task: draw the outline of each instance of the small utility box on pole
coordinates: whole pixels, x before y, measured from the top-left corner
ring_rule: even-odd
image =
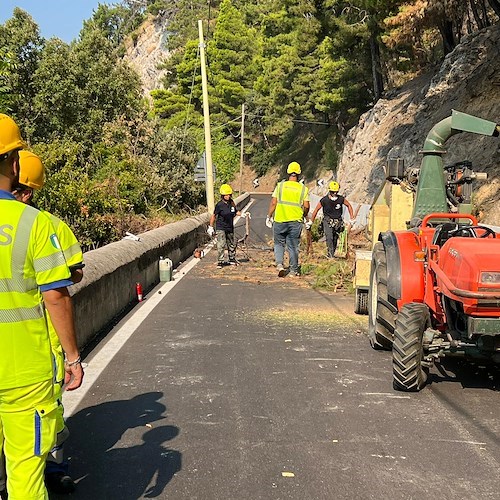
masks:
[[[194,182],[206,182],[207,177],[206,172],[207,165],[206,160],[205,150],[202,155],[198,161],[194,171]],[[215,182],[216,176],[216,166],[212,163],[212,178]]]

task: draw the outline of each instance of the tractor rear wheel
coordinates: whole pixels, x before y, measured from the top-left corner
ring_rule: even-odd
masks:
[[[377,242],[373,248],[371,269],[370,274],[370,286],[368,306],[369,321],[368,322],[368,331],[371,346],[375,349],[379,350],[383,349],[387,350],[391,349],[393,339],[395,322],[397,314],[397,307],[394,305],[395,301],[391,301],[387,289],[387,265],[386,254],[382,242]]]
[[[425,384],[427,379],[427,373],[422,366],[423,352],[423,335],[427,327],[430,326],[430,319],[428,307],[424,304],[420,303],[410,303],[403,306],[397,317],[393,345],[393,386],[395,390],[410,392],[415,392],[421,390]]]

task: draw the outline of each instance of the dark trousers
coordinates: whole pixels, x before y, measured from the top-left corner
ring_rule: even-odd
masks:
[[[216,230],[217,240],[218,262],[223,262],[226,248],[227,248],[229,261],[235,261],[236,255],[236,247],[234,239],[234,232],[221,230]]]
[[[338,219],[332,219],[324,216],[323,223],[323,227],[326,240],[327,251],[327,255],[329,258],[333,258],[336,250],[338,241],[339,235],[344,229],[343,221]]]

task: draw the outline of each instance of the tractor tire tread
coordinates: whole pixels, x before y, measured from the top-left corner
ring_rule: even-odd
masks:
[[[389,296],[387,288],[387,267],[385,250],[382,243],[379,242],[374,245],[372,261],[372,268],[370,280],[371,284],[371,294],[373,289],[372,280],[376,280],[376,288],[377,292],[376,303],[376,312],[374,318],[369,319],[369,331],[370,343],[372,347],[377,350],[391,350],[394,333],[394,326],[398,308],[394,306],[395,300]]]
[[[430,323],[429,311],[426,305],[421,303],[411,303],[403,306],[398,315],[394,334],[393,351],[393,386],[396,390],[408,392],[415,392],[421,390],[425,384],[427,379],[427,374],[422,365],[422,341],[423,333]]]

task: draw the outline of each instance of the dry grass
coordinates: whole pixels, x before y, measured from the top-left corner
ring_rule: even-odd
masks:
[[[348,313],[344,312],[334,312],[331,307],[327,308],[313,308],[309,305],[300,309],[295,306],[274,308],[256,311],[251,314],[252,320],[258,322],[272,323],[300,327],[306,327],[319,328],[326,330],[344,328],[348,328],[360,334],[366,329],[367,323],[366,317],[356,315],[352,312]]]
[[[324,242],[313,242],[310,254],[306,253],[307,245],[305,237],[301,243],[300,261],[302,273],[300,277],[287,276],[279,279],[275,268],[272,241],[264,242],[257,246],[250,245],[246,247],[237,249],[237,258],[241,263],[240,267],[226,266],[222,269],[216,269],[211,266],[204,268],[203,273],[211,277],[223,276],[227,280],[235,280],[258,284],[270,283],[281,284],[288,287],[309,288],[332,292],[352,293],[352,274],[354,263],[354,249],[366,243],[366,239],[361,235],[354,235],[349,241],[349,249],[346,257],[330,259],[326,258],[326,246]]]

